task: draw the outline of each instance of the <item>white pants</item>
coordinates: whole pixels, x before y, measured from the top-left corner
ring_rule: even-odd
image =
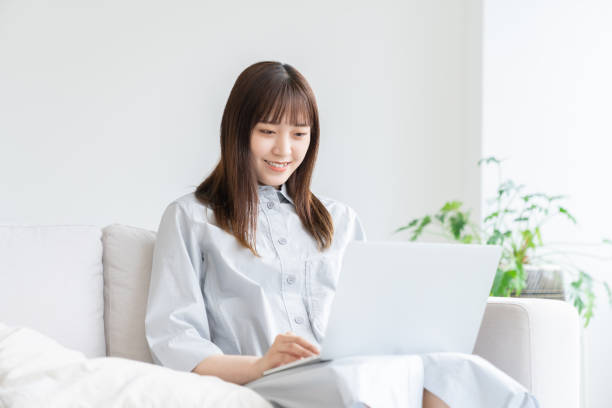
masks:
[[[417,408],[422,406],[423,387],[427,389],[453,408],[539,408],[537,400],[520,384],[485,360],[477,356],[457,353],[432,353],[423,355],[381,356],[346,358],[291,369],[263,377],[246,385],[276,406],[287,408],[326,407],[362,407],[366,405],[372,408],[398,407],[407,408]]]

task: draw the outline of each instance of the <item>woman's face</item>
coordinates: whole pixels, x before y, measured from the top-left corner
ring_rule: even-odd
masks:
[[[267,124],[259,121],[251,131],[250,144],[251,156],[259,184],[274,186],[278,189],[286,181],[302,162],[307,152],[310,140],[310,126],[290,125],[284,120],[279,124]]]

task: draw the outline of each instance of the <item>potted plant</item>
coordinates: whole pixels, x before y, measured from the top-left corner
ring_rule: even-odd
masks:
[[[571,262],[551,261],[543,249],[547,247],[542,240],[542,226],[552,218],[562,217],[576,225],[576,218],[560,203],[567,197],[560,195],[551,196],[543,193],[523,194],[525,186],[515,184],[511,179],[501,180],[501,161],[494,157],[480,159],[478,164],[496,164],[499,168],[499,183],[496,196],[487,203],[495,205],[478,226],[470,220],[470,210],[463,210],[461,201],[447,201],[436,214],[413,219],[408,224],[395,229],[394,234],[402,231],[409,232],[411,241],[417,240],[425,233],[444,237],[449,240],[467,244],[489,244],[502,246],[502,254],[490,293],[491,296],[521,296],[527,290],[531,296],[550,297],[571,300],[587,327],[592,316],[595,305],[594,285],[604,285],[608,295],[608,300],[612,306],[612,294],[607,282],[594,279],[591,275]],[[603,243],[612,244],[610,240],[604,238]],[[437,225],[437,231],[430,230]],[[566,279],[569,285],[563,285]]]

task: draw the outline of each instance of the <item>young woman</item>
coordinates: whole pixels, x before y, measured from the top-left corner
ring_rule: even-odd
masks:
[[[215,376],[230,382],[247,385],[271,401],[286,406],[348,406],[358,402],[374,407],[409,401],[427,407],[537,407],[537,402],[523,387],[485,361],[474,356],[445,353],[423,356],[399,356],[388,359],[348,359],[313,365],[261,378],[264,370],[318,353],[340,269],[339,259],[350,240],[366,240],[366,235],[357,215],[351,207],[333,199],[314,195],[309,189],[318,149],[320,132],[317,106],[313,92],[304,77],[292,66],[275,62],[260,62],[250,66],[239,75],[229,96],[221,122],[221,158],[217,166],[195,191],[174,200],[163,213],[156,240],[146,316],[146,336],[155,363],[176,369]]]

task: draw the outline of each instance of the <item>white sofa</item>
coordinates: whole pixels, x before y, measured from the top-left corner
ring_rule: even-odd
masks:
[[[88,357],[119,357],[152,363],[144,334],[144,315],[155,232],[135,227],[113,224],[102,229],[94,226],[0,226],[0,322],[10,325],[30,327],[53,338],[66,347],[81,351]],[[543,408],[578,408],[580,404],[580,322],[574,309],[567,303],[551,300],[512,298],[489,298],[474,352],[488,360],[517,380],[535,394]]]

